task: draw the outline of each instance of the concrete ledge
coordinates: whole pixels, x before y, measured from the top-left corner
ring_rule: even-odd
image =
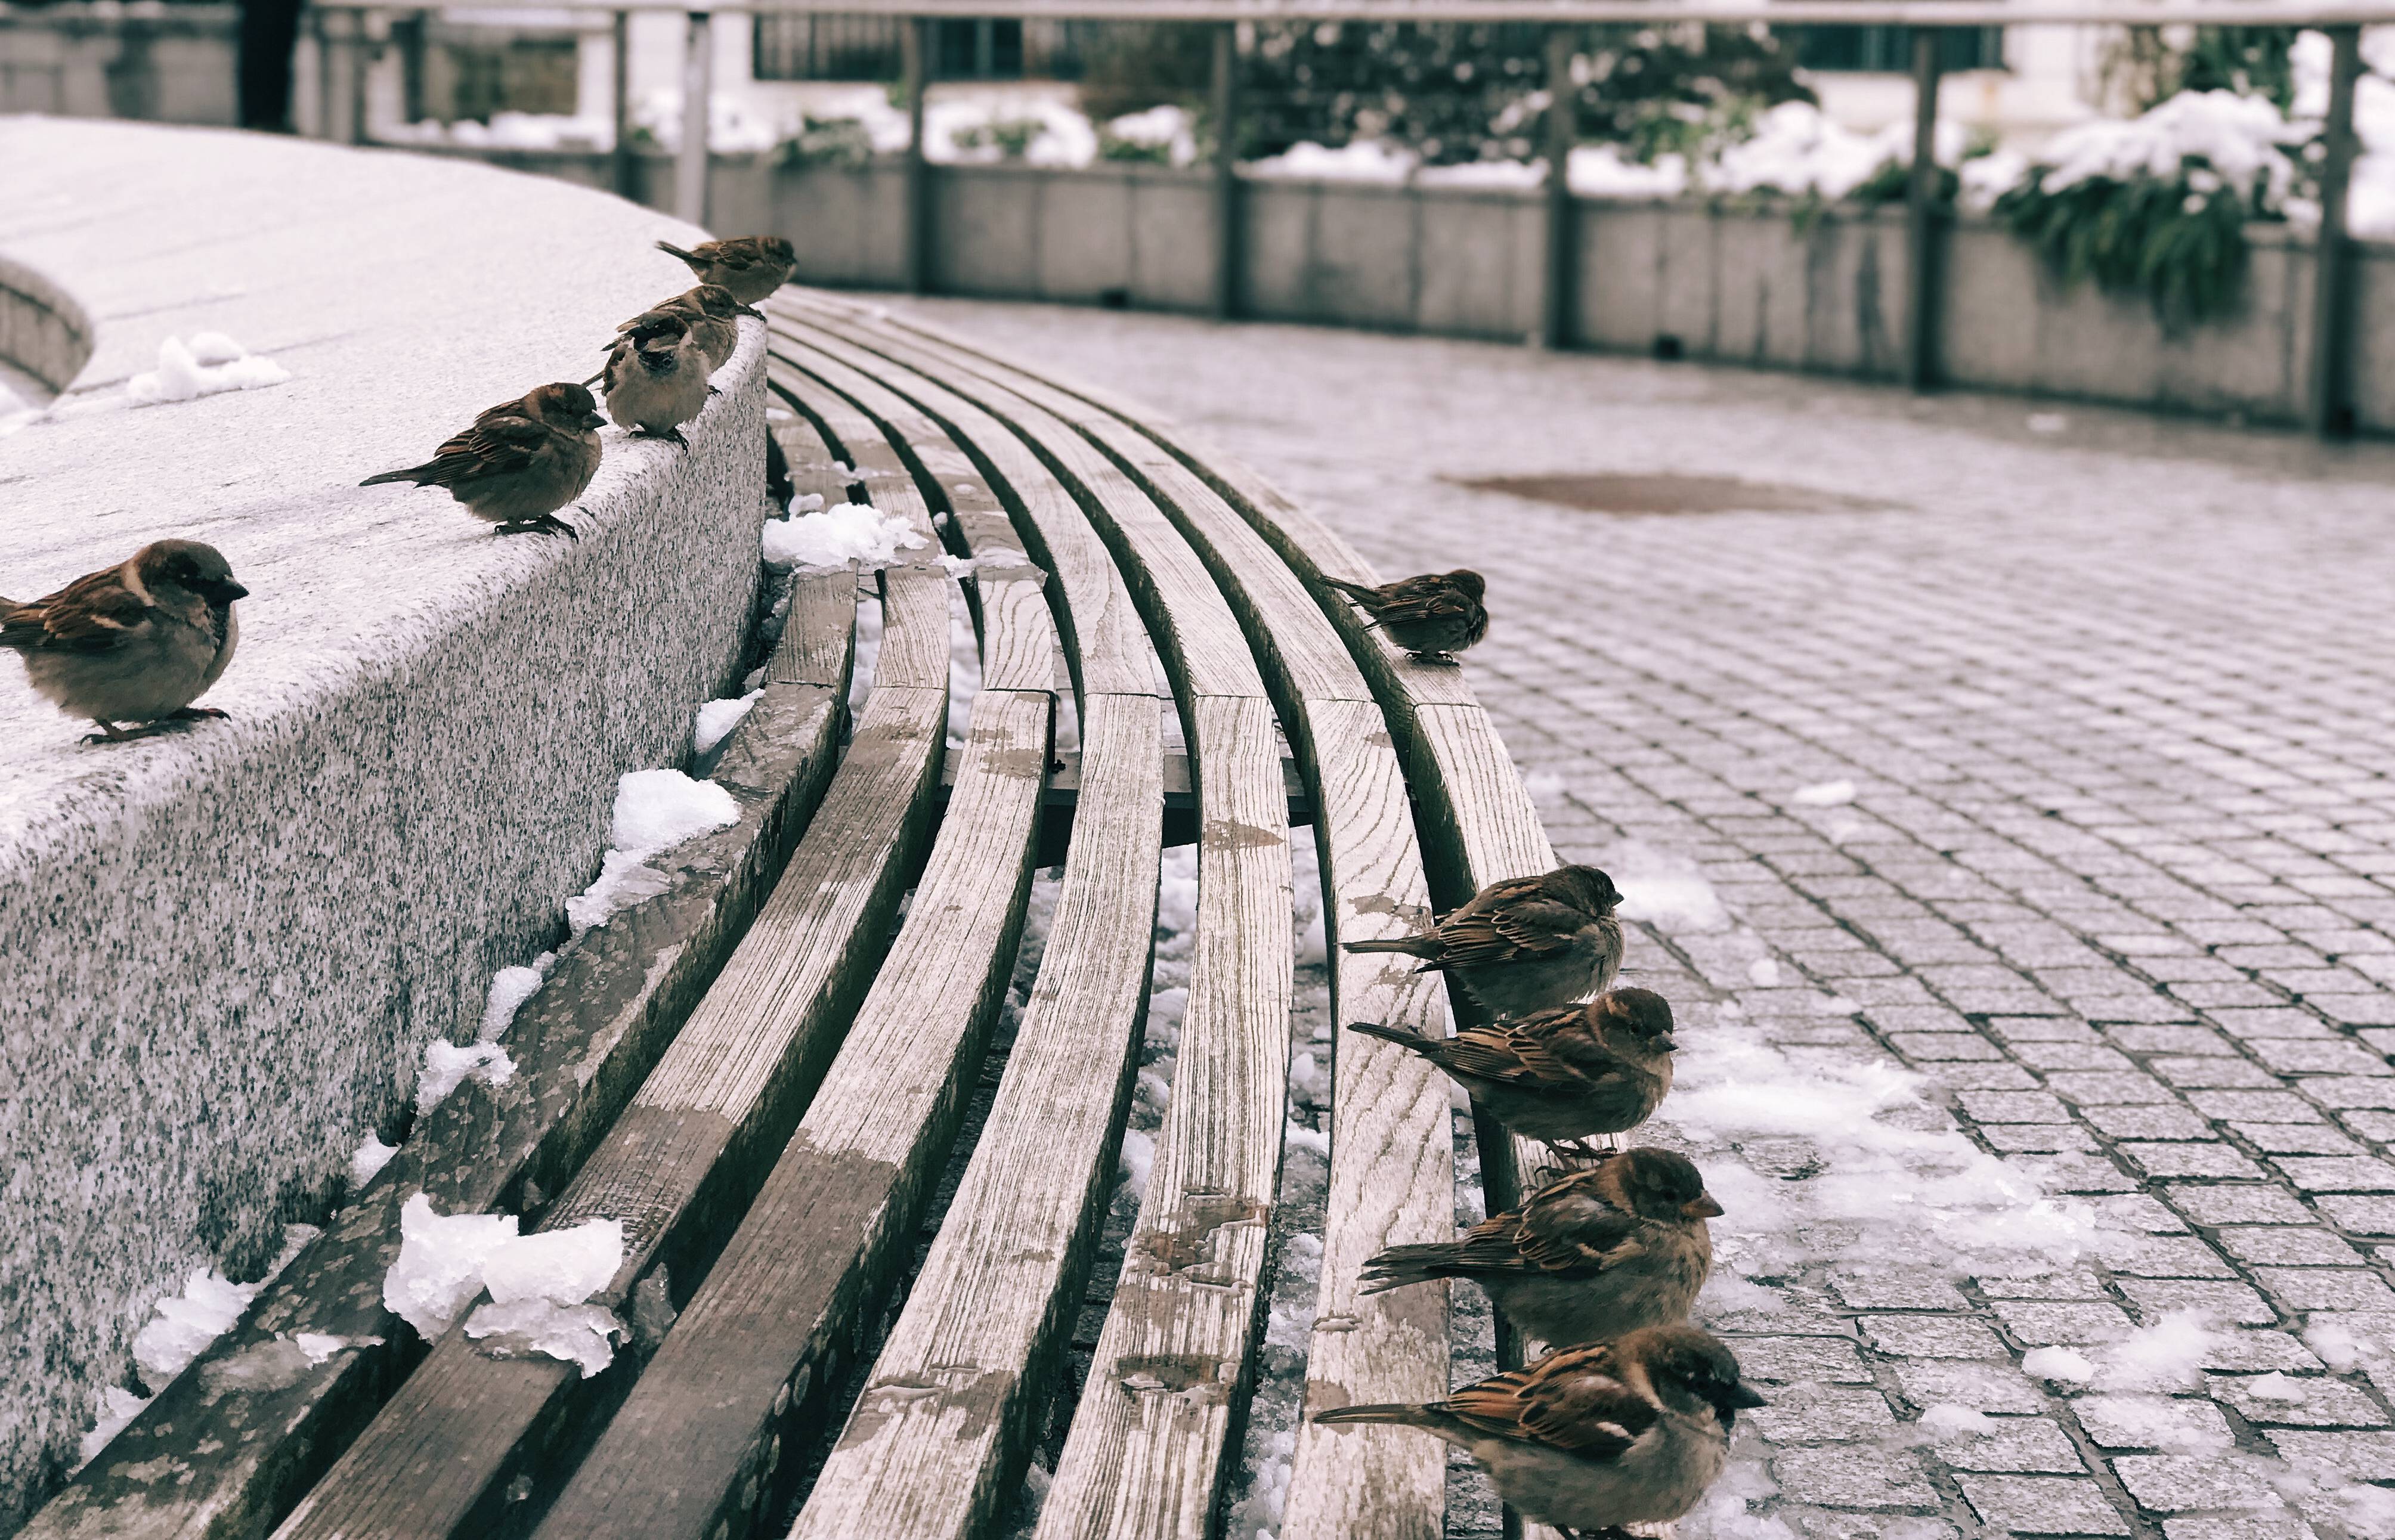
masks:
[[[417,461],[481,409],[546,381],[589,375],[615,322],[690,282],[651,242],[699,232],[606,195],[470,165],[232,133],[18,118],[0,122],[0,163],[13,167],[0,254],[67,293],[93,320],[92,355],[54,416],[0,441],[9,515],[0,592],[32,599],[171,533],[218,545],[247,587],[240,653],[207,701],[233,717],[154,741],[94,747],[0,659],[0,950],[11,966],[0,1007],[0,1530],[68,1466],[102,1386],[123,1382],[131,1334],[195,1266],[254,1276],[286,1219],[318,1213],[366,1131],[391,1131],[431,1037],[472,1034],[491,973],[558,940],[562,902],[594,875],[619,773],[685,758],[694,704],[731,683],[757,594],[763,395],[762,329],[751,322],[685,452],[605,431],[606,460],[583,502],[582,541],[494,537],[438,491],[354,485],[365,474]],[[287,384],[146,408],[110,405],[165,339],[213,329],[284,365]]]

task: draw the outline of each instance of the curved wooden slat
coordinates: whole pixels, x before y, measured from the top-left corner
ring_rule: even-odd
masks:
[[[551,1231],[606,1217],[625,1223],[627,1257],[597,1301],[628,1312],[636,1289],[654,1275],[687,1292],[704,1274],[818,1085],[867,984],[930,812],[946,719],[947,606],[937,566],[919,574],[896,573],[885,588],[882,664],[843,764],[775,890],[696,1011],[539,1227]],[[462,1319],[276,1533],[281,1537],[390,1534],[428,1537],[488,1532],[510,1505],[515,1478],[543,1473],[594,1407],[622,1394],[640,1369],[629,1353],[584,1389],[577,1366],[544,1357],[493,1360],[463,1336]],[[920,506],[894,499],[927,538],[933,531]],[[920,635],[936,637],[936,685],[915,682],[933,671]],[[858,442],[828,445],[861,459],[863,431],[851,428]]]

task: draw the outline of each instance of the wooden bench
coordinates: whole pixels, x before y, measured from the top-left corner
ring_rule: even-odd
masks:
[[[516,1075],[462,1084],[243,1317],[32,1521],[26,1535],[732,1537],[780,1530],[804,1473],[821,1465],[792,1533],[814,1540],[984,1535],[1005,1513],[1058,1381],[1114,1185],[1148,999],[1162,834],[1178,822],[1198,845],[1196,944],[1171,1097],[1137,1221],[1037,1530],[1040,1540],[1215,1533],[1260,1345],[1283,1147],[1293,963],[1290,821],[1310,815],[1320,856],[1335,1015],[1449,1030],[1447,992],[1402,958],[1348,958],[1337,942],[1408,933],[1485,882],[1556,863],[1528,797],[1461,668],[1418,665],[1363,625],[1323,579],[1380,580],[1343,541],[1235,460],[1134,404],[1051,381],[955,337],[828,296],[790,288],[768,304],[778,434],[801,488],[901,516],[928,544],[879,574],[881,636],[870,688],[840,748],[854,644],[852,574],[801,575],[759,702],[713,770],[743,805],[741,823],[662,856],[672,886],[576,941],[505,1038]],[[1359,1296],[1355,1280],[1375,1250],[1453,1234],[1449,1086],[1411,1054],[1343,1033],[1337,1039],[1320,1297],[1308,1351],[1304,1407],[1436,1398],[1449,1388],[1446,1285]],[[530,1230],[622,1220],[627,1257],[600,1301],[634,1324],[634,1339],[594,1378],[547,1356],[491,1357],[455,1329],[428,1350],[379,1302],[404,1199],[421,1190],[441,1212],[517,1212]],[[1409,1429],[1300,1427],[1281,1537],[1436,1537],[1446,1503],[1446,1447]],[[1063,866],[1046,946],[987,1117],[920,1269],[869,1365],[862,1347],[888,1315],[984,1065],[1044,847]],[[983,668],[962,747],[947,755],[950,599],[959,557]],[[1525,1153],[1483,1131],[1489,1207],[1512,1202]],[[1186,736],[1186,765],[1168,760],[1153,650]],[[320,1363],[288,1346],[303,1331],[345,1339]]]

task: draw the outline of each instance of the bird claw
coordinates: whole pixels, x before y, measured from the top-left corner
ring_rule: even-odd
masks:
[[[213,718],[229,719],[229,713],[219,708],[184,706],[168,715],[168,719],[190,720]]]
[[[501,536],[528,533],[562,533],[570,539],[578,541],[578,531],[571,524],[559,520],[552,515],[544,514],[533,520],[518,520],[500,523],[495,528],[495,534]]]
[[[1568,1141],[1544,1141],[1548,1149],[1559,1158],[1595,1161],[1602,1161],[1613,1152],[1591,1144],[1583,1138]]]
[[[1442,651],[1431,652],[1413,652],[1409,654],[1410,660],[1419,665],[1436,666],[1460,666],[1459,661],[1449,653]]]

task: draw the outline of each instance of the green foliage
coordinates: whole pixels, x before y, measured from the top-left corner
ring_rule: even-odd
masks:
[[[1154,106],[1168,103],[1196,108],[1208,99],[1211,82],[1212,30],[1208,24],[1114,22],[1095,27],[1083,51],[1084,68],[1079,88],[1080,108],[1099,124]]]
[[[2153,26],[2126,27],[2106,46],[2098,68],[2099,94],[2114,111],[2129,116],[2139,115],[2182,91],[2220,89],[2268,98],[2284,113],[2293,108],[2294,84],[2291,53],[2298,29],[2292,27],[2196,27],[2190,34]],[[2185,34],[2183,46],[2173,39]]]
[[[777,165],[790,166],[820,165],[848,166],[861,165],[870,159],[873,150],[870,135],[862,122],[853,118],[822,120],[802,117],[800,132],[778,145],[774,157]]]
[[[1170,142],[1147,142],[1121,138],[1102,125],[1098,132],[1098,157],[1104,161],[1171,165],[1171,146]]]
[[[1262,25],[1254,53],[1243,61],[1242,103],[1248,128],[1242,154],[1272,154],[1307,138],[1335,147],[1359,138],[1383,138],[1412,150],[1430,165],[1536,156],[1543,146],[1547,83],[1543,77],[1543,26],[1530,23],[1343,23]],[[1690,25],[1672,28],[1591,27],[1581,37],[1569,92],[1575,138],[1621,142],[1644,161],[1673,151],[1694,154],[1746,136],[1760,111],[1785,100],[1814,99],[1794,78],[1794,44],[1740,27]]]
[[[2218,315],[2234,305],[2248,254],[2243,226],[2258,197],[2259,187],[2241,193],[2192,155],[2177,178],[2090,178],[2051,193],[2040,187],[2046,168],[2035,168],[2024,182],[1997,200],[1994,216],[2032,245],[2069,283],[2093,278],[2107,290],[2144,292],[2166,323]]]
[[[1025,158],[1030,143],[1044,131],[1043,125],[1036,117],[1001,120],[955,130],[951,134],[952,144],[959,151],[968,151],[992,146],[998,147],[1003,160],[1017,161]]]

